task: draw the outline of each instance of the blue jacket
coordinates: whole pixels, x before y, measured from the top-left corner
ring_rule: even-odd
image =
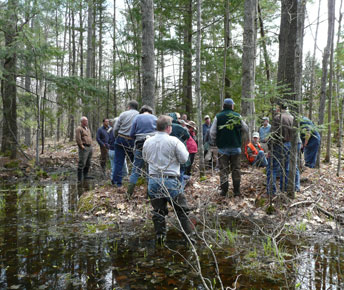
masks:
[[[98,143],[101,147],[105,147],[109,148],[109,135],[107,131],[109,129],[107,129],[103,126],[97,130],[96,139]]]

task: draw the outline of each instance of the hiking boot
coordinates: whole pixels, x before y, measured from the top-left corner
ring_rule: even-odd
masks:
[[[221,191],[220,195],[223,196],[227,196],[229,184],[228,185],[228,181],[224,182],[223,184],[221,184],[220,188],[221,186]]]
[[[134,190],[136,185],[134,183],[130,183],[127,190],[127,198],[130,199],[134,192]]]
[[[233,184],[234,190],[233,189],[234,197],[236,197],[241,196],[240,189],[240,179],[239,181],[237,180],[233,180]]]
[[[89,168],[90,167],[85,167],[83,171],[84,176],[84,180],[88,180],[93,179],[95,178],[91,176],[88,176]]]

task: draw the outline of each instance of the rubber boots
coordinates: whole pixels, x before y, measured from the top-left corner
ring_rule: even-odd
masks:
[[[234,193],[234,197],[240,196],[241,195],[240,190],[240,180],[233,180],[233,184],[234,188],[233,193]]]
[[[227,195],[229,184],[227,180],[226,182],[222,183],[220,187],[221,187],[221,196],[227,196]]]
[[[88,177],[89,167],[85,167],[83,171],[84,176],[84,180],[91,179],[95,179],[93,177],[89,176]]]
[[[83,170],[79,169],[78,168],[77,173],[78,182],[82,182],[83,176]]]

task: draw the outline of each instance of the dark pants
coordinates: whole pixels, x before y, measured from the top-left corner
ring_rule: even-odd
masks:
[[[186,175],[190,176],[191,174],[192,166],[194,162],[194,160],[196,153],[191,153],[189,154],[190,164],[186,167],[185,171],[185,175]]]
[[[220,178],[220,182],[221,188],[223,193],[227,191],[228,189],[228,176],[230,171],[229,169],[229,165],[231,168],[233,185],[234,189],[234,192],[238,192],[240,189],[241,171],[240,173],[241,163],[240,154],[231,155],[221,154],[219,152],[219,158]]]
[[[129,157],[131,162],[133,162],[134,157],[133,152],[134,141],[133,141],[120,136],[116,138],[115,143],[115,164],[114,173],[112,179],[113,183],[118,186],[122,186],[122,170],[125,158],[127,156]]]
[[[106,167],[106,163],[108,159],[108,150],[105,146],[101,146],[100,149],[100,163],[101,167],[105,172]]]
[[[318,151],[320,144],[320,134],[316,132],[315,135],[316,136],[311,136],[306,147],[304,147],[304,152],[305,166],[310,168],[314,168],[315,167]]]
[[[153,215],[152,219],[154,224],[155,231],[157,235],[166,235],[166,222],[165,218],[168,214],[167,202],[171,204],[174,208],[182,227],[186,234],[190,234],[192,231],[192,227],[188,217],[189,208],[184,194],[183,194],[181,185],[177,178],[150,178],[148,187],[149,193],[150,198],[153,209]]]
[[[90,169],[92,155],[93,149],[92,151],[92,146],[85,146],[85,148],[83,149],[79,148],[79,157],[78,166],[78,170],[82,171],[85,170],[86,167],[88,171],[89,167]]]

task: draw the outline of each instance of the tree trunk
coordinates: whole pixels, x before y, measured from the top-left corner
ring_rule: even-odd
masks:
[[[338,155],[337,173],[337,176],[340,176],[341,169],[341,165],[342,147],[343,126],[344,112],[344,98],[342,95],[341,100],[341,111],[339,127],[339,138]]]
[[[154,52],[154,7],[153,0],[141,0],[142,18],[142,78],[143,82],[142,93],[142,103],[151,106],[154,110],[155,106],[155,84],[154,69],[155,65]]]
[[[114,6],[113,25],[113,91],[114,89],[113,96],[114,113],[114,117],[118,116],[117,115],[117,82],[116,63],[116,0],[114,0]]]
[[[223,77],[221,86],[220,103],[220,108],[222,109],[224,98],[229,98],[230,96],[229,91],[231,83],[229,77],[229,70],[227,65],[228,61],[228,51],[231,44],[230,20],[229,13],[230,13],[229,8],[229,0],[225,0],[225,7],[224,28],[224,51],[223,72]]]
[[[290,198],[295,198],[295,183],[296,169],[298,165],[299,158],[298,145],[298,138],[299,140],[298,131],[299,125],[298,118],[300,111],[300,105],[302,93],[302,70],[303,48],[304,27],[305,11],[306,0],[298,1],[297,12],[297,29],[296,33],[295,54],[294,66],[295,68],[295,78],[294,82],[295,102],[290,104],[290,110],[294,117],[293,128],[290,157],[289,172],[287,190],[287,192]]]
[[[298,127],[295,118],[298,112],[298,105],[294,102],[298,98],[300,87],[299,82],[301,77],[300,74],[302,70],[300,69],[302,58],[303,19],[300,19],[303,15],[298,15],[302,10],[303,1],[300,4],[298,0],[283,0],[281,8],[281,21],[279,39],[279,52],[278,73],[277,77],[278,85],[282,86],[280,90],[282,98],[276,101],[280,104],[290,105],[291,112],[294,116],[294,126]],[[288,186],[287,191],[290,197],[294,198],[294,195],[297,148],[297,135],[296,128],[293,128],[292,145],[290,152],[290,158],[288,182]],[[283,156],[282,165],[285,161],[287,159]],[[282,177],[280,182],[284,182]],[[284,184],[281,188],[285,188]]]
[[[311,75],[310,90],[309,109],[309,113],[308,115],[310,120],[312,120],[313,106],[313,96],[314,92],[315,72],[315,66],[316,58],[315,60],[317,44],[318,31],[320,19],[320,14],[321,0],[319,0],[318,13],[316,29],[314,43],[312,60],[311,67]]]
[[[327,128],[327,144],[326,151],[325,162],[330,162],[331,144],[331,131],[332,111],[332,106],[333,86],[333,73],[334,73],[333,69],[334,49],[334,27],[333,25],[333,29],[331,45],[330,63],[329,82],[328,103],[328,118],[327,123],[328,121]]]
[[[265,69],[267,81],[270,83],[270,62],[265,39],[265,32],[264,28],[262,15],[261,12],[261,8],[258,0],[258,13],[259,21],[260,33],[262,41],[263,53],[265,65]]]
[[[244,9],[244,23],[243,44],[242,67],[242,87],[241,110],[242,116],[248,118],[249,128],[249,136],[251,136],[251,132],[255,129],[255,117],[254,119],[255,111],[254,99],[255,83],[255,65],[256,43],[256,24],[255,26],[257,4],[257,0],[245,0]]]
[[[184,20],[184,39],[183,62],[183,101],[185,105],[185,111],[188,116],[188,118],[192,119],[192,0],[189,0],[185,11]]]
[[[197,0],[197,29],[196,52],[196,88],[195,88],[197,103],[197,108],[198,130],[199,131],[198,138],[198,151],[200,163],[199,162],[200,170],[200,177],[204,176],[205,171],[204,156],[203,140],[202,127],[202,113],[201,90],[200,86],[201,80],[201,12],[202,14],[201,6],[202,0]]]
[[[322,126],[324,122],[325,109],[326,95],[327,74],[328,72],[328,61],[330,54],[333,37],[332,35],[334,31],[333,26],[334,28],[334,23],[335,17],[334,12],[335,4],[335,0],[328,0],[328,27],[327,44],[324,51],[322,65],[321,91],[320,98],[319,113],[318,126]],[[321,147],[322,141],[321,139],[319,150],[317,157],[316,167],[320,167],[320,161]],[[322,130],[320,131],[320,135],[322,140]]]
[[[16,158],[17,152],[17,106],[16,99],[17,95],[16,84],[16,75],[17,57],[16,52],[17,20],[16,10],[18,5],[17,0],[8,0],[7,9],[5,9],[6,17],[4,25],[5,48],[7,51],[4,58],[2,82],[3,117],[3,124],[2,141],[1,152],[9,152],[12,159]]]

